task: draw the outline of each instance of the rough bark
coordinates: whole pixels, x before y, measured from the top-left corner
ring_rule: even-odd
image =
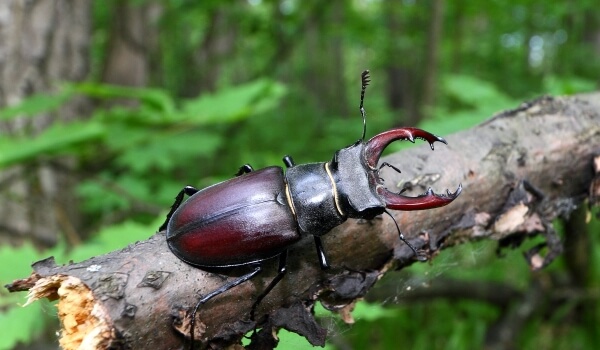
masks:
[[[434,210],[393,213],[406,237],[432,259],[440,249],[471,240],[490,239],[514,243],[536,234],[543,234],[548,243],[548,254],[543,256],[537,250],[528,255],[532,269],[541,268],[560,252],[561,246],[549,222],[556,217],[568,215],[587,198],[598,201],[600,197],[600,169],[594,170],[594,162],[600,165],[600,93],[564,98],[543,98],[524,104],[517,109],[499,114],[479,126],[446,137],[449,146],[438,146],[433,153],[427,145],[394,154],[384,160],[401,168],[402,174],[391,171],[384,174],[387,185],[399,184],[414,196],[430,186],[438,191],[463,184],[463,194],[448,206]],[[85,342],[100,349],[116,347],[168,349],[180,347],[189,331],[189,321],[186,314],[200,297],[224,284],[226,276],[213,274],[190,266],[177,259],[168,249],[163,233],[157,233],[145,241],[135,243],[123,249],[79,263],[58,267],[49,259],[33,264],[34,272],[28,279],[16,281],[7,287],[12,291],[30,290],[32,300],[42,297],[58,298],[59,315],[63,323],[61,343],[66,350]],[[263,348],[275,343],[270,329],[284,327],[304,335],[315,345],[323,345],[325,334],[306,311],[318,300],[330,309],[339,311],[350,322],[352,303],[364,294],[384,272],[414,263],[413,253],[398,240],[395,226],[389,218],[383,217],[372,221],[350,220],[324,236],[324,244],[333,267],[329,272],[320,270],[312,240],[308,238],[290,251],[287,277],[264,299],[258,310],[258,321],[263,330],[254,337],[254,346]],[[195,334],[204,347],[218,348],[238,342],[243,334],[256,326],[249,319],[249,311],[254,299],[275,276],[277,262],[265,263],[266,272],[215,298],[200,308]],[[235,270],[228,274],[229,278],[244,272]]]

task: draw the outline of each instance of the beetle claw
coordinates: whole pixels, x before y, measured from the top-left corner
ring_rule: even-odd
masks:
[[[364,154],[366,162],[371,169],[375,169],[382,153],[389,144],[397,140],[406,140],[414,143],[416,139],[421,139],[429,143],[432,150],[434,149],[434,142],[440,142],[447,144],[446,140],[438,136],[417,128],[407,127],[394,129],[378,134],[366,142]]]
[[[383,187],[378,187],[377,192],[382,198],[385,203],[387,208],[395,210],[405,210],[403,211],[417,210],[430,209],[444,206],[450,203],[459,196],[462,191],[462,185],[461,183],[453,194],[448,189],[445,194],[437,194],[430,188],[423,194],[415,197],[411,197],[391,192]]]
[[[404,127],[390,130],[379,134],[375,136],[366,142],[364,150],[364,158],[367,166],[376,171],[380,156],[386,147],[391,143],[397,140],[406,140],[414,143],[416,139],[421,139],[427,142],[432,150],[434,150],[434,143],[439,142],[447,144],[447,141],[443,138],[420,129],[409,127]],[[422,195],[415,197],[411,197],[405,196],[400,193],[395,193],[391,192],[382,186],[378,186],[376,191],[381,197],[387,208],[397,210],[416,210],[429,209],[444,206],[450,203],[459,195],[462,190],[462,186],[460,184],[458,188],[453,194],[448,189],[445,194],[437,194],[430,188]],[[398,171],[398,169],[384,162],[379,169],[384,166],[389,166]]]

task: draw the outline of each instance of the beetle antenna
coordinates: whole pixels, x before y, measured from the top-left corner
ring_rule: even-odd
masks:
[[[399,226],[397,222],[390,212],[387,209],[383,212],[386,213],[393,221],[397,229],[399,235],[399,239],[404,243],[412,250],[416,257],[418,261],[426,261],[427,259],[424,255],[420,254],[414,246],[409,242],[405,239],[403,234],[400,230]]]
[[[362,83],[361,90],[360,105],[359,107],[361,115],[363,119],[363,129],[362,138],[360,138],[364,141],[366,134],[366,115],[364,107],[363,108],[364,103],[364,99],[366,88],[369,84],[371,80],[370,79],[369,70],[366,70],[362,72],[361,77],[361,85]]]

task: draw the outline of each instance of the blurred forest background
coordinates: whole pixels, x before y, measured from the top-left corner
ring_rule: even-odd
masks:
[[[370,68],[373,82],[366,95],[368,137],[393,126],[419,126],[441,136],[470,127],[497,113],[544,94],[559,95],[592,91],[600,89],[600,7],[597,0],[562,1],[390,0],[320,1],[312,0],[156,1],[11,0],[0,3],[0,267],[1,284],[30,275],[30,263],[54,254],[58,262],[77,261],[123,247],[152,234],[162,222],[175,194],[186,184],[202,187],[232,176],[242,164],[250,163],[257,168],[280,163],[283,155],[291,154],[298,163],[329,160],[335,150],[357,141],[363,129],[358,109],[361,71]],[[600,347],[600,250],[598,222],[587,224],[585,208],[556,224],[565,234],[566,253],[543,272],[531,273],[521,256],[522,247],[497,258],[495,242],[477,242],[446,250],[430,264],[418,264],[386,278],[354,312],[357,323],[351,328],[326,312],[318,311],[330,330],[329,349],[373,349],[414,348],[440,349],[491,348],[588,349]],[[57,321],[53,304],[37,302],[23,309],[25,294],[10,294],[0,287],[0,349],[56,349]],[[305,340],[283,332],[280,349],[310,348]]]

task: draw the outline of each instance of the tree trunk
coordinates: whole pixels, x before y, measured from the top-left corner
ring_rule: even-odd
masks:
[[[0,107],[13,106],[32,94],[44,94],[54,92],[56,84],[62,81],[77,81],[86,78],[89,61],[88,52],[90,37],[90,1],[60,0],[36,1],[16,0],[0,2],[3,20],[0,26],[0,43],[2,50],[0,57]],[[27,237],[44,245],[51,245],[56,242],[60,233],[65,233],[72,244],[78,241],[77,231],[79,216],[73,193],[74,180],[51,164],[42,162],[25,166],[15,166],[0,173],[0,220],[2,224],[0,242],[18,243]],[[0,132],[6,134],[35,135],[57,120],[71,120],[83,114],[87,104],[80,98],[67,104],[57,112],[32,118],[20,118],[0,123]],[[69,159],[61,159],[61,167],[70,167]],[[44,211],[39,208],[54,208],[54,211]]]
[[[402,125],[416,125],[419,120],[418,99],[417,91],[419,85],[413,62],[418,62],[418,59],[411,59],[412,56],[419,55],[418,51],[414,50],[409,53],[405,48],[400,46],[401,38],[407,36],[405,23],[402,23],[401,12],[404,5],[399,0],[385,0],[382,7],[384,12],[383,17],[386,23],[387,35],[385,39],[387,42],[385,54],[385,65],[387,80],[387,100],[390,108],[397,111],[402,110],[403,114]]]
[[[326,81],[321,81],[321,83],[327,83],[329,86],[327,98],[329,103],[330,113],[346,117],[351,115],[347,98],[347,94],[339,92],[344,90],[347,85],[344,78],[345,62],[345,56],[343,35],[339,29],[345,27],[345,14],[346,6],[344,2],[333,2],[328,27],[330,34],[329,43],[328,45],[331,51],[331,61],[328,65],[330,69],[326,70],[331,74],[331,78]]]
[[[422,106],[419,115],[425,117],[431,114],[431,110],[434,106],[435,102],[436,88],[438,85],[438,76],[439,52],[444,16],[444,0],[432,0],[431,7],[431,11],[430,24],[428,33],[427,48],[424,74]]]
[[[385,170],[383,174],[387,184],[403,184],[407,194],[417,195],[431,186],[438,190],[464,185],[462,195],[448,206],[432,210],[393,213],[407,239],[431,259],[443,248],[473,240],[487,239],[516,242],[540,233],[547,239],[548,253],[544,257],[535,250],[527,254],[531,269],[538,269],[548,264],[562,249],[550,223],[555,218],[568,215],[586,199],[600,201],[600,93],[563,98],[543,98],[524,104],[517,109],[499,114],[478,126],[447,137],[448,147],[438,146],[433,153],[426,145],[391,155],[384,160],[401,168],[402,173]],[[210,273],[183,263],[169,251],[164,235],[161,231],[146,241],[133,244],[124,249],[75,264],[56,266],[50,258],[33,265],[35,271],[30,277],[7,286],[11,291],[30,290],[31,301],[41,297],[59,298],[58,308],[63,324],[61,343],[65,349],[76,348],[84,339],[101,350],[116,345],[137,348],[171,349],[180,347],[189,331],[189,315],[198,298],[222,286],[226,277]],[[333,269],[324,271],[319,268],[311,238],[301,242],[290,251],[287,275],[259,306],[257,316],[261,330],[253,339],[260,348],[276,342],[271,335],[272,328],[286,328],[305,336],[316,346],[324,343],[325,331],[317,325],[307,311],[318,298],[327,308],[338,311],[349,321],[353,302],[364,294],[384,272],[415,263],[414,255],[409,248],[398,240],[395,225],[387,216],[370,221],[350,220],[322,237]],[[205,347],[221,347],[238,342],[243,334],[256,326],[249,318],[249,309],[255,299],[276,274],[276,262],[269,262],[262,274],[213,299],[198,310],[195,334]],[[229,278],[243,272],[233,270]],[[594,160],[599,165],[594,174]]]
[[[118,2],[114,7],[112,17],[113,21],[102,74],[102,81],[106,83],[125,86],[138,87],[146,86],[149,79],[150,70],[149,53],[153,51],[157,44],[158,39],[157,27],[154,23],[161,11],[160,5],[150,2],[142,5],[133,4],[129,1]]]
[[[193,64],[200,68],[199,74],[192,79],[186,86],[186,91],[181,92],[185,96],[196,96],[201,92],[207,91],[212,92],[217,88],[218,80],[224,65],[220,62],[234,55],[239,33],[239,24],[231,14],[226,11],[223,6],[216,6],[209,9],[210,17],[201,45],[196,50]]]

